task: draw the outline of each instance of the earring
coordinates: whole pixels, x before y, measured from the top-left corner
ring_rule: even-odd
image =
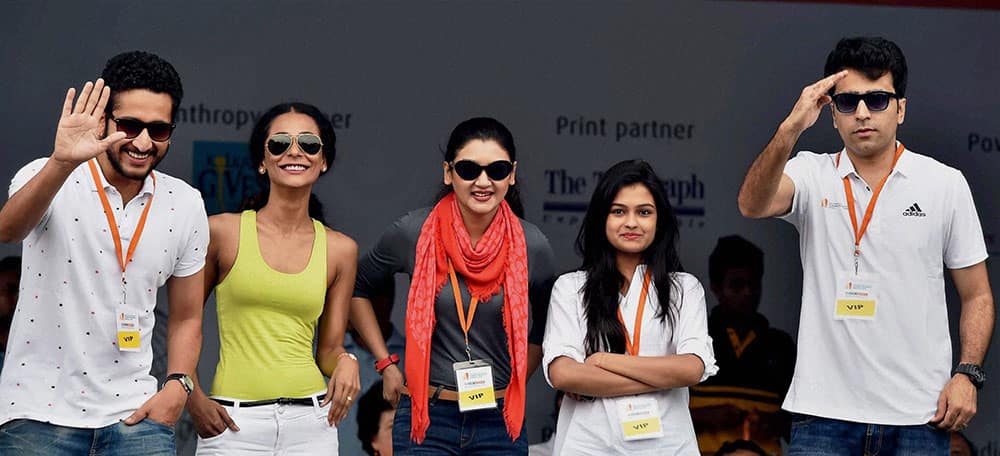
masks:
[[[323,166],[321,172],[325,173],[327,171],[327,167],[325,166]]]
[[[264,175],[266,171],[263,165],[261,165],[258,170],[259,174]]]

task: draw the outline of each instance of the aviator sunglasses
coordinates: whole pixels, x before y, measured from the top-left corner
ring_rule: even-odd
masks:
[[[510,161],[502,160],[495,161],[485,166],[479,164],[471,160],[458,160],[449,164],[459,177],[467,181],[474,181],[481,175],[484,170],[489,178],[494,181],[502,180],[508,177],[513,170],[514,166]]]
[[[116,118],[112,117],[111,119],[116,125],[116,131],[126,133],[126,139],[133,139],[139,136],[146,129],[151,140],[159,142],[167,141],[170,138],[175,125],[170,123],[160,121],[147,123],[135,119],[125,118]]]
[[[301,150],[309,155],[315,155],[321,151],[323,143],[320,137],[312,133],[301,133],[297,135],[292,135],[288,133],[278,133],[269,137],[266,144],[266,148],[271,154],[276,156],[282,154],[288,150],[295,141]]]
[[[851,113],[855,112],[861,100],[864,100],[866,106],[869,111],[876,112],[885,111],[888,107],[891,99],[897,99],[902,98],[897,94],[885,91],[874,91],[861,94],[847,93],[834,94],[832,98],[837,111],[844,113]]]

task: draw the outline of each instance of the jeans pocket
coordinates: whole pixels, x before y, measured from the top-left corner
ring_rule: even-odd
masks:
[[[25,419],[16,419],[3,424],[0,428],[0,432],[6,432],[11,433],[16,432],[17,429],[31,423],[31,420]]]
[[[227,433],[230,430],[226,427],[223,431],[215,435],[207,437],[201,437],[199,434],[198,438],[198,442],[209,442],[217,440]]]
[[[155,427],[161,428],[162,430],[169,431],[172,435],[175,431],[175,427],[172,425],[168,425],[164,423],[154,420],[148,417],[139,423],[147,423]]]
[[[926,429],[932,431],[936,433],[943,433],[948,432],[948,431],[935,425],[931,423],[927,423],[923,425]]]
[[[818,418],[814,416],[796,413],[792,415],[791,425],[793,428],[808,425],[816,421]]]

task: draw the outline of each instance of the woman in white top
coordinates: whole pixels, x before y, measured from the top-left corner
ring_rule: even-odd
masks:
[[[646,161],[623,161],[610,168],[598,183],[583,221],[576,246],[584,259],[580,270],[562,275],[553,287],[543,347],[543,364],[547,380],[553,387],[568,393],[559,414],[554,454],[593,455],[623,454],[634,455],[700,455],[688,408],[688,386],[699,383],[717,371],[707,327],[704,290],[696,278],[681,271],[677,251],[678,227],[661,181]]]

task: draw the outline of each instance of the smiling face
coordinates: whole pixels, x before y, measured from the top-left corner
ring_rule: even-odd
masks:
[[[103,155],[97,159],[102,162],[102,168],[107,170],[107,164],[119,175],[130,180],[142,181],[158,164],[166,155],[171,141],[154,141],[150,138],[148,130],[144,130],[134,138],[114,145]],[[114,119],[126,119],[149,123],[159,122],[170,123],[172,118],[172,99],[169,94],[153,92],[145,89],[134,89],[117,93],[113,97],[111,114]],[[117,123],[111,118],[106,118],[105,123],[105,134],[117,131]]]
[[[653,242],[656,236],[657,216],[657,211],[653,195],[646,186],[640,183],[636,183],[621,188],[613,199],[606,221],[605,232],[609,243],[617,250],[619,255],[641,255]]]
[[[276,155],[271,151],[277,151],[277,145],[269,141],[265,142],[265,152],[258,172],[262,171],[269,176],[271,186],[282,186],[295,188],[310,186],[315,183],[321,173],[326,170],[327,164],[322,150],[315,154],[310,155],[299,145],[298,136],[302,134],[310,134],[319,136],[319,128],[315,121],[308,115],[296,112],[289,112],[275,117],[268,130],[268,138],[281,133],[290,135],[293,139],[292,144],[281,153]]]
[[[877,156],[883,153],[892,153],[895,149],[896,133],[897,127],[903,123],[905,116],[906,99],[894,99],[889,102],[888,108],[882,111],[871,111],[864,101],[859,102],[857,109],[851,113],[841,113],[831,104],[834,126],[838,131],[848,152],[856,156],[868,158]],[[834,94],[847,93],[862,94],[875,91],[895,92],[891,73],[887,72],[875,80],[869,79],[865,74],[849,68],[847,76],[838,82],[834,88]]]
[[[467,180],[458,175],[451,163],[445,162],[443,166],[444,178],[444,184],[452,187],[464,218],[475,217],[492,218],[511,186],[515,184],[516,162],[509,176],[498,180],[492,180],[484,170],[473,180]],[[469,160],[484,167],[496,161],[510,161],[510,155],[495,141],[471,140],[457,151],[454,162]]]

